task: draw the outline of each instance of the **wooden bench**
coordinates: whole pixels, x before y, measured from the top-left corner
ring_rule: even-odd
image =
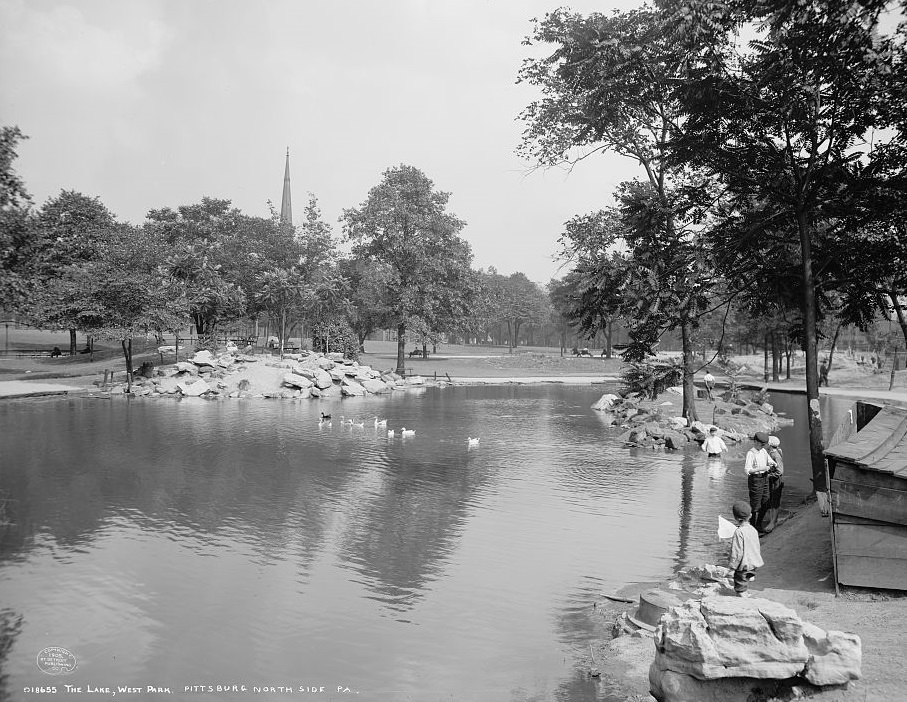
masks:
[[[423,351],[420,349],[414,349],[408,353],[409,358],[413,358],[414,356],[423,357]]]

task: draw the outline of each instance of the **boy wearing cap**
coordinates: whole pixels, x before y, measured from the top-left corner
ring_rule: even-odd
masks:
[[[751,515],[750,519],[753,526],[759,531],[769,500],[769,491],[768,472],[776,464],[766,450],[768,435],[763,432],[757,432],[754,436],[754,445],[747,453],[744,469],[747,477]]]
[[[778,514],[780,510],[781,496],[784,484],[783,479],[784,468],[783,461],[783,452],[780,446],[780,439],[776,436],[769,436],[766,450],[770,457],[775,462],[775,466],[770,468],[768,474],[769,498],[766,508],[765,522],[763,532],[770,533],[776,525]]]
[[[716,457],[720,457],[721,453],[728,450],[726,443],[723,440],[718,434],[718,428],[714,425],[710,428],[708,437],[704,440],[701,449],[711,458]]]
[[[759,536],[755,529],[749,522],[751,515],[751,509],[747,502],[741,501],[732,505],[732,511],[738,525],[732,538],[731,552],[729,562],[729,568],[733,570],[734,589],[739,597],[750,597],[748,590],[748,584],[756,577],[756,569],[764,565],[759,542]]]

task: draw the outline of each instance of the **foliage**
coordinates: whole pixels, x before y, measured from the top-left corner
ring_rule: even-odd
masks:
[[[359,207],[345,210],[342,216],[347,240],[353,244],[352,255],[358,259],[370,259],[385,267],[390,317],[397,326],[398,336],[397,369],[404,369],[404,337],[409,318],[418,316],[437,329],[446,320],[457,319],[468,307],[468,297],[471,290],[469,273],[472,255],[469,246],[458,234],[465,224],[446,210],[449,194],[435,190],[432,181],[415,167],[402,165],[384,172],[381,182],[370,190],[367,198]]]
[[[341,319],[316,321],[312,329],[312,351],[326,353],[342,353],[345,359],[359,360],[359,346],[358,339],[355,333],[346,321]]]
[[[665,362],[626,362],[621,371],[621,380],[624,391],[628,393],[638,393],[651,400],[655,399],[668,388],[679,385],[683,377],[683,365],[672,360]]]

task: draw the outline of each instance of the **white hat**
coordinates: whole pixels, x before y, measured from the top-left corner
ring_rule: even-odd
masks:
[[[776,447],[780,446],[780,439],[776,436],[769,436],[768,443],[769,446]]]

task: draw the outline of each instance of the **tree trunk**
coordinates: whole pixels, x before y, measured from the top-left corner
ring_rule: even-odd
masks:
[[[825,469],[823,436],[819,397],[815,281],[812,265],[811,240],[810,226],[806,213],[801,211],[797,213],[797,219],[801,249],[801,259],[803,290],[802,307],[804,330],[804,343],[808,422],[812,479],[814,491],[827,492]]]
[[[422,346],[422,358],[427,360],[428,356],[427,342],[423,341]]]
[[[77,346],[76,329],[69,329],[70,345],[70,356],[76,355],[77,351]]]
[[[764,368],[763,377],[765,383],[769,381],[770,366],[769,365],[769,335],[767,332],[764,336]]]
[[[132,357],[132,340],[130,338],[121,340],[122,347],[126,364],[127,388],[126,392],[131,393],[132,378],[133,374]]]
[[[613,352],[612,345],[613,323],[614,321],[608,320],[606,327],[605,337],[606,345],[606,357],[611,360]]]
[[[688,320],[684,319],[680,326],[683,352],[683,405],[682,416],[688,420],[688,426],[698,419],[695,401],[696,391],[694,382],[695,368],[695,353],[693,349],[690,324]]]
[[[836,347],[837,341],[843,324],[839,322],[834,333],[831,344],[828,357],[827,367],[829,374],[831,370],[833,358]]]
[[[775,382],[779,381],[780,377],[780,355],[779,344],[777,336],[777,332],[773,331],[771,332],[772,352],[772,380]]]
[[[903,307],[900,303],[896,292],[892,291],[887,294],[892,301],[892,305],[897,317],[898,323],[904,336],[905,341],[905,345],[907,345],[907,316]]]
[[[404,360],[405,352],[405,337],[406,327],[405,323],[401,322],[397,326],[397,358],[396,373],[400,375],[405,375],[405,364]]]

